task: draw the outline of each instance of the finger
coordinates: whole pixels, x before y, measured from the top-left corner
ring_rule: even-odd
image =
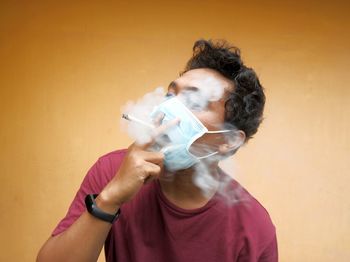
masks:
[[[144,183],[147,183],[155,179],[160,176],[161,170],[162,170],[160,166],[147,162],[145,162],[144,167],[145,172]]]
[[[164,154],[158,150],[156,151],[152,151],[146,150],[150,148],[154,142],[146,144],[141,145],[136,143],[131,144],[128,150],[130,153],[140,159],[142,159],[145,161],[150,162],[157,165],[162,166],[163,164]]]
[[[154,139],[159,136],[164,134],[166,131],[175,126],[179,124],[181,120],[180,119],[178,116],[177,118],[173,119],[170,121],[160,126],[153,131],[153,137]]]
[[[155,152],[144,151],[140,152],[141,156],[144,160],[153,164],[155,164],[161,167],[163,166],[163,164],[164,154],[161,152]]]
[[[144,180],[144,184],[148,184],[154,180],[157,179],[151,176],[150,176],[148,177]]]
[[[158,113],[156,117],[154,118],[153,122],[154,126],[159,127],[161,125],[162,121],[164,118],[165,114],[163,112],[159,112],[161,113]]]
[[[156,143],[158,138],[163,135],[169,129],[179,124],[180,122],[180,118],[176,117],[178,118],[173,119],[165,124],[162,125],[154,129],[152,133],[149,141],[145,143],[141,144],[135,142],[134,144],[135,146],[136,147],[142,150],[146,150]],[[161,138],[161,140],[157,142],[159,142],[163,141]]]
[[[157,179],[157,177],[155,176],[149,176],[144,180],[144,184],[148,184],[153,181]]]

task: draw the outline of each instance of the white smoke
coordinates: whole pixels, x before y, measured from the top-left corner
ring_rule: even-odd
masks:
[[[125,127],[130,137],[140,144],[149,143],[154,136],[154,129],[149,127],[154,125],[154,119],[151,118],[151,114],[157,105],[161,104],[166,98],[166,93],[164,89],[160,87],[146,94],[135,102],[129,102],[121,109],[123,114],[141,121],[128,121],[122,118],[122,126]],[[224,196],[228,203],[235,203],[240,200],[240,188],[234,188],[230,187],[233,181],[232,175],[216,177],[211,174],[208,167],[214,161],[220,161],[224,158],[217,154],[197,164],[194,169],[195,173],[193,177],[193,183],[200,188],[204,196],[209,196],[213,190],[218,189],[220,195]],[[206,82],[208,89],[191,89],[183,90],[178,96],[181,102],[193,112],[206,110],[209,103],[213,101],[217,101],[223,97],[224,89],[211,78],[207,78]],[[206,143],[198,143],[193,153],[199,156],[208,154],[213,152],[213,146]],[[232,125],[229,129],[233,130],[226,138],[228,143],[235,143],[239,147],[242,143],[238,133]],[[157,138],[158,147],[151,150],[161,150],[166,146],[171,145],[171,141],[167,141],[166,136],[162,136]],[[167,173],[166,179],[173,180],[172,176],[176,176],[176,172],[172,173]],[[220,130],[227,129],[227,125],[216,127]],[[231,171],[236,168],[230,168]],[[232,161],[232,167],[234,166]]]
[[[204,160],[195,166],[195,174],[192,181],[202,190],[203,195],[209,197],[213,190],[217,190],[218,195],[225,199],[226,203],[230,205],[247,200],[244,199],[243,188],[234,180],[238,169],[233,156],[231,155],[224,156],[217,154],[207,159]],[[225,136],[226,142],[232,145],[236,145],[233,150],[238,149],[244,143],[233,126],[232,131],[229,135]],[[197,155],[205,153],[213,152],[213,149],[209,146],[203,143],[204,144],[196,145],[197,149],[190,151],[194,154]],[[219,166],[218,175],[214,176],[208,167],[214,162],[218,162]]]
[[[158,87],[153,91],[144,95],[144,96],[136,101],[137,102],[130,101],[124,106],[122,108],[122,113],[131,117],[134,117],[151,126],[154,124],[150,114],[154,109],[154,108],[165,100],[165,94],[164,88]],[[134,121],[128,121],[122,118],[121,123],[122,127],[126,128],[129,136],[139,144],[144,144],[150,142],[152,137],[152,132],[153,130],[146,125],[143,125],[142,123]]]
[[[179,98],[190,110],[195,111],[201,111],[207,108],[209,102],[217,101],[220,100],[224,93],[224,89],[214,78],[208,77],[203,82],[206,87],[205,89],[191,89],[183,90],[179,96]]]

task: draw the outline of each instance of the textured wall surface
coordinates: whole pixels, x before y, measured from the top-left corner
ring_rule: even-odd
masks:
[[[127,146],[132,141],[120,129],[120,107],[129,100],[134,100],[158,86],[165,86],[178,75],[190,55],[193,42],[199,38],[225,38],[239,47],[247,64],[255,68],[266,90],[267,98],[265,120],[256,136],[236,156],[233,174],[268,210],[277,228],[281,261],[348,261],[350,255],[349,130],[350,100],[349,75],[350,21],[346,2],[294,1],[176,1],[166,4],[162,1],[130,3],[60,1],[56,3],[25,1],[0,1],[0,162],[1,208],[0,261],[33,261],[38,250],[66,211],[87,170],[100,155]],[[231,164],[224,164],[230,169]]]

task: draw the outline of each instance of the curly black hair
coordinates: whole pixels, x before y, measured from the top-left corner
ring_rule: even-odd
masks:
[[[194,43],[193,50],[193,55],[186,65],[184,72],[194,69],[205,68],[209,68],[217,71],[227,78],[232,81],[234,88],[229,94],[225,103],[225,122],[235,126],[236,128],[245,132],[247,142],[256,133],[263,118],[263,113],[265,102],[265,97],[264,90],[254,70],[244,65],[240,54],[240,50],[236,47],[231,45],[223,40],[218,41],[206,40],[199,40]]]

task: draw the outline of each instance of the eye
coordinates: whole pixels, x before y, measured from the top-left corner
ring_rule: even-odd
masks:
[[[188,108],[192,111],[203,111],[207,109],[208,105],[208,101],[205,99],[203,97],[200,92],[191,90],[184,90],[180,95],[180,99],[186,106]]]

